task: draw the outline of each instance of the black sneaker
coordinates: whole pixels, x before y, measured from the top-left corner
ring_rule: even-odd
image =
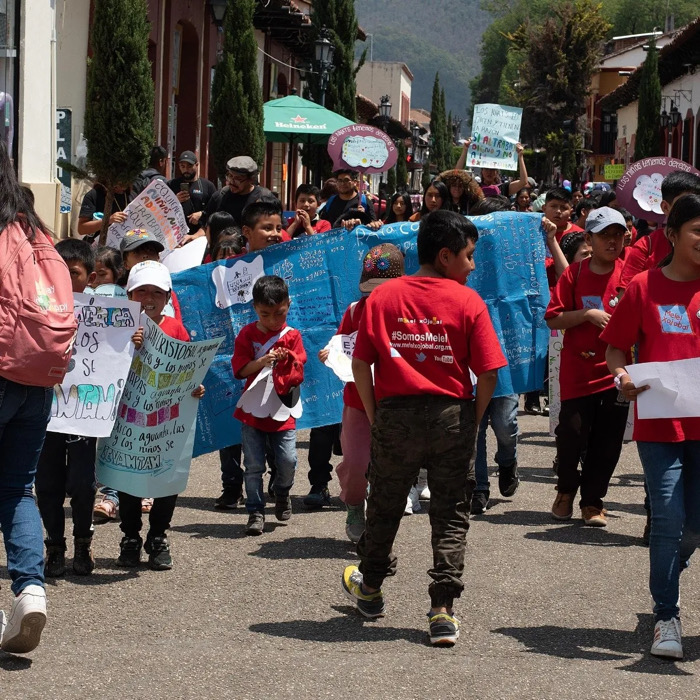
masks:
[[[215,509],[221,510],[234,509],[245,502],[242,495],[241,489],[234,487],[224,487],[222,493],[215,501]]]
[[[46,539],[46,559],[44,569],[44,575],[48,578],[53,578],[62,577],[65,573],[66,564],[65,563],[65,553],[66,549],[65,540],[57,542],[52,542]]]
[[[447,613],[436,613],[428,612],[429,628],[429,633],[430,641],[433,646],[453,646],[459,638],[459,620],[454,616]]]
[[[120,567],[133,568],[139,566],[141,561],[141,550],[143,542],[141,537],[132,538],[125,536],[121,539],[120,548],[120,554],[115,564]]]
[[[470,512],[471,515],[476,515],[483,514],[487,510],[489,501],[489,491],[474,491],[472,496]]]
[[[95,567],[95,563],[91,547],[92,537],[74,538],[74,548],[73,571],[78,575],[84,576],[92,573]]]
[[[323,486],[324,487],[312,487],[310,492],[303,500],[304,506],[309,509],[319,509],[331,505],[331,497],[327,487]]]
[[[158,571],[171,569],[173,564],[169,546],[168,539],[166,535],[152,537],[148,537],[144,547],[145,551],[149,554],[148,565],[152,570]]]
[[[248,522],[246,528],[246,535],[253,536],[258,536],[263,534],[265,522],[265,517],[263,512],[254,512],[249,514]]]
[[[292,512],[292,505],[290,496],[282,497],[278,496],[276,499],[275,508],[275,516],[278,521],[287,521],[291,518]]]
[[[525,401],[524,408],[525,413],[532,415],[541,415],[542,414],[540,403],[538,398],[537,401]]]
[[[514,495],[519,485],[519,478],[517,464],[510,467],[499,467],[498,474],[499,486],[499,490],[502,496],[506,497],[510,497]]]

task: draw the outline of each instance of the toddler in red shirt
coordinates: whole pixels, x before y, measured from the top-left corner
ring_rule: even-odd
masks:
[[[274,453],[276,466],[275,483],[275,517],[281,521],[289,520],[292,513],[290,491],[293,484],[297,461],[295,419],[301,415],[299,388],[304,376],[303,366],[307,359],[300,333],[286,324],[290,303],[289,292],[285,281],[276,276],[266,276],[257,280],[253,288],[253,306],[259,320],[242,328],[235,340],[232,361],[234,378],[247,379],[243,395],[239,401],[234,416],[242,422],[241,436],[244,459],[244,477],[246,492],[246,508],[249,515],[246,531],[247,535],[262,535],[265,525],[263,484],[262,477],[265,470],[265,452],[268,445]]]
[[[381,582],[397,570],[392,548],[409,493],[421,468],[427,467],[434,564],[431,569],[429,631],[432,645],[454,645],[459,635],[459,623],[453,613],[453,603],[465,588],[462,579],[470,503],[475,482],[471,456],[475,446],[476,429],[495,388],[498,368],[507,365],[486,306],[477,293],[464,285],[474,266],[473,255],[478,233],[472,222],[455,212],[439,210],[422,217],[417,240],[419,270],[413,275],[385,282],[368,297],[359,326],[353,357],[353,376],[371,428],[371,456],[366,526],[358,544],[360,566],[347,566],[342,577],[343,590],[365,617],[374,618],[385,615]],[[477,378],[476,400],[469,372],[471,367]]]
[[[340,498],[347,507],[346,534],[351,542],[357,543],[365,527],[365,499],[367,491],[367,471],[370,460],[370,432],[371,426],[354,382],[348,382],[344,388],[342,426],[340,436],[343,458],[336,470],[340,486]],[[363,296],[358,302],[352,302],[344,314],[336,335],[346,335],[355,338],[364,312],[365,305],[372,291],[388,280],[404,275],[404,255],[395,245],[386,243],[370,249],[363,260],[359,289]],[[322,363],[327,360],[329,352],[324,348],[319,353],[319,359]]]
[[[552,509],[553,518],[566,521],[572,517],[574,499],[580,486],[581,495],[580,506],[584,524],[604,527],[607,523],[602,503],[620,454],[629,408],[628,402],[621,399],[605,362],[605,344],[599,337],[601,329],[605,328],[617,303],[616,288],[622,268],[619,258],[627,229],[623,216],[615,209],[604,207],[591,211],[586,220],[586,241],[591,249],[591,257],[570,265],[561,276],[553,292],[545,317],[550,329],[565,330],[560,371],[561,409],[556,434],[558,471],[557,496]],[[582,457],[583,461],[580,476],[577,468]]]
[[[149,556],[148,565],[152,570],[167,570],[172,568],[172,559],[166,532],[170,526],[178,494],[154,499],[148,512],[149,531],[144,544],[140,534],[142,523],[142,498],[119,490],[121,529],[124,534],[120,544],[120,554],[116,562],[119,567],[137,567],[140,563],[142,545]],[[184,342],[189,342],[189,335],[180,320],[162,314],[171,294],[172,286],[169,270],[159,262],[148,260],[136,264],[131,269],[127,283],[127,295],[129,299],[140,303],[142,310],[150,320],[157,324],[166,335]],[[144,330],[141,326],[132,337],[137,351],[143,344]],[[205,387],[201,385],[192,392],[192,396],[199,399],[204,395]]]
[[[644,471],[651,507],[649,588],[654,602],[655,626],[651,654],[662,657],[679,658],[683,656],[679,602],[679,577],[700,541],[700,416],[679,418],[641,419],[635,417],[634,436]],[[635,386],[624,367],[630,363],[625,350],[636,343],[639,363],[676,361],[700,357],[700,194],[687,194],[675,201],[668,217],[666,233],[673,252],[670,262],[660,269],[651,269],[636,276],[629,285],[616,311],[600,338],[607,343],[607,364],[626,399],[633,400],[650,386]],[[684,389],[690,395],[697,393],[697,386],[691,384]]]

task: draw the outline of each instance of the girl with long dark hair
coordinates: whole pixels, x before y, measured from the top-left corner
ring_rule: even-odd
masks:
[[[434,179],[425,190],[423,196],[423,200],[421,209],[410,217],[409,221],[419,221],[421,217],[439,209],[451,210],[450,198],[450,194],[448,189],[444,182]]]
[[[387,224],[409,221],[412,211],[413,206],[410,196],[406,193],[395,193],[392,197],[389,204],[387,216],[383,223]]]

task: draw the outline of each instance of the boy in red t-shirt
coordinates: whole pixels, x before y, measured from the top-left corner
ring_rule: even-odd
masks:
[[[562,237],[567,234],[573,232],[580,232],[584,230],[571,222],[572,206],[571,202],[572,198],[571,194],[567,189],[557,187],[550,190],[546,193],[545,200],[542,210],[543,215],[557,226],[556,241],[560,242]]]
[[[429,570],[431,607],[429,615],[430,641],[436,645],[454,645],[459,635],[459,623],[453,613],[453,603],[463,590],[462,576],[471,497],[475,481],[470,462],[475,443],[476,429],[495,388],[498,368],[507,365],[486,306],[477,293],[463,285],[474,267],[473,254],[478,232],[469,220],[454,212],[439,210],[421,219],[417,241],[419,270],[413,275],[386,282],[369,296],[359,328],[353,358],[353,371],[356,387],[372,428],[370,482],[365,530],[358,544],[360,567],[347,566],[342,577],[343,590],[365,617],[373,618],[385,615],[381,583],[397,569],[392,547],[409,494],[421,468],[426,467],[431,494],[430,513],[434,566]],[[476,401],[469,372],[471,368],[477,377]]]
[[[626,251],[625,262],[618,286],[620,297],[633,278],[643,271],[657,267],[670,255],[672,248],[666,236],[664,227],[661,226],[648,235],[640,238]],[[661,186],[662,200],[660,204],[663,214],[667,217],[675,201],[684,194],[700,194],[700,178],[694,174],[675,170],[663,179]]]
[[[586,240],[592,251],[591,257],[569,266],[559,280],[553,292],[545,317],[550,329],[565,330],[560,370],[561,409],[556,434],[558,471],[557,496],[552,509],[553,518],[566,521],[573,515],[573,501],[580,486],[581,492],[581,514],[586,525],[603,527],[607,525],[603,501],[620,454],[630,404],[620,397],[605,361],[605,344],[599,337],[601,330],[605,328],[617,302],[616,288],[622,268],[620,257],[627,228],[623,216],[615,209],[603,207],[590,212],[586,222]],[[579,462],[585,453],[580,476],[578,470]]]
[[[331,223],[325,220],[320,219],[317,212],[320,201],[320,189],[310,184],[300,184],[296,190],[295,199],[296,214],[294,218],[288,222],[287,233],[293,238],[304,235],[312,235],[318,233],[323,233],[331,230]]]
[[[365,527],[365,502],[367,490],[367,468],[370,461],[370,424],[354,382],[349,381],[344,388],[342,426],[340,437],[343,458],[336,468],[340,487],[340,499],[347,507],[346,534],[352,543],[357,543]],[[393,244],[386,243],[371,248],[363,259],[359,289],[363,296],[358,302],[353,302],[344,313],[336,335],[356,336],[363,316],[365,305],[372,291],[388,280],[404,276],[404,259],[402,251]],[[328,359],[329,350],[325,348],[319,351],[319,359],[323,364]]]
[[[233,415],[243,423],[241,433],[243,447],[246,496],[246,508],[249,514],[246,535],[259,535],[263,533],[265,520],[262,476],[265,470],[265,453],[268,444],[274,453],[276,466],[275,483],[275,517],[281,521],[289,520],[292,513],[289,493],[293,484],[297,461],[295,420],[300,414],[298,388],[304,379],[303,366],[307,359],[300,333],[286,324],[290,303],[288,288],[284,280],[276,276],[264,276],[256,281],[253,288],[253,306],[259,320],[245,326],[236,337],[232,362],[234,378],[247,380],[243,394]],[[253,394],[254,385],[264,389],[265,382],[255,380],[263,370],[269,375],[267,381],[273,381],[273,390],[263,393]]]
[[[142,545],[149,556],[148,565],[152,570],[167,570],[173,568],[168,539],[166,533],[170,526],[177,499],[177,494],[153,499],[152,505],[148,512],[149,522],[149,531],[144,544],[140,534],[142,523],[142,498],[119,490],[121,529],[124,535],[120,544],[120,554],[116,562],[117,566],[132,568],[139,565]],[[129,299],[140,303],[142,310],[150,320],[157,324],[166,335],[184,342],[189,342],[189,335],[180,321],[163,313],[171,294],[172,285],[169,271],[162,263],[149,260],[138,263],[131,268],[127,285],[127,295]],[[133,341],[137,350],[142,347],[145,330],[141,327],[134,334]],[[191,392],[193,397],[199,399],[205,394],[205,386],[201,385]]]

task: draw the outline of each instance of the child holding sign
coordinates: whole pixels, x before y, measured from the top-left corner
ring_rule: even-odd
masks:
[[[172,568],[172,559],[166,532],[169,528],[178,495],[155,498],[149,513],[149,531],[144,544],[140,535],[142,524],[142,498],[120,490],[119,497],[121,520],[121,529],[124,535],[120,544],[120,554],[116,562],[117,566],[134,567],[140,565],[142,544],[149,557],[148,564],[152,570],[166,570]],[[174,318],[165,316],[163,312],[172,290],[170,274],[167,268],[159,262],[149,260],[137,263],[131,270],[127,284],[128,299],[141,303],[142,310],[167,336],[189,343],[189,335],[181,322]],[[143,328],[139,328],[132,338],[138,350],[143,345]],[[205,388],[201,385],[192,392],[192,397],[201,398],[204,394]]]
[[[244,392],[233,415],[242,422],[242,442],[244,458],[246,506],[249,516],[246,532],[249,536],[263,534],[265,520],[262,476],[265,470],[265,454],[268,443],[274,452],[276,466],[275,487],[275,517],[281,521],[288,521],[292,515],[289,493],[293,484],[297,461],[295,419],[301,415],[298,388],[304,377],[303,366],[307,359],[300,333],[286,324],[290,303],[288,288],[284,280],[276,276],[263,276],[256,281],[253,288],[253,306],[259,320],[245,326],[236,337],[232,362],[234,378],[247,380]]]
[[[340,496],[347,509],[346,522],[346,535],[351,542],[358,543],[365,526],[365,500],[367,489],[367,472],[370,459],[370,432],[371,426],[354,382],[349,381],[344,388],[342,426],[340,436],[343,458],[336,470],[341,489]],[[364,256],[359,287],[362,297],[358,302],[353,302],[345,312],[336,335],[345,335],[351,339],[347,351],[351,357],[355,338],[363,316],[365,306],[372,290],[388,280],[404,276],[404,258],[402,253],[395,245],[386,243],[374,247]],[[319,352],[319,360],[325,364],[330,351],[325,348]]]
[[[654,604],[655,625],[651,655],[680,659],[683,655],[679,601],[679,578],[700,541],[700,417],[644,419],[635,416],[634,435],[643,467],[651,503],[650,562],[649,585]],[[700,357],[700,194],[686,194],[675,201],[668,216],[666,232],[672,251],[671,261],[660,269],[651,269],[636,276],[629,284],[616,312],[600,337],[608,344],[606,356],[608,367],[625,397],[632,401],[650,386],[635,386],[625,368],[628,363],[627,348],[637,343],[639,363],[681,360]],[[697,386],[690,384],[685,391],[697,393]]]
[[[51,578],[63,576],[65,572],[65,554],[66,550],[64,502],[66,493],[71,497],[74,545],[73,572],[79,575],[90,575],[95,567],[91,546],[93,533],[92,510],[96,492],[95,464],[96,450],[96,438],[84,437],[48,431],[38,463],[35,483],[37,502],[43,524],[47,534],[46,545],[45,576]],[[91,247],[86,241],[70,238],[58,242],[55,249],[65,261],[70,271],[73,293],[82,293],[94,279],[95,256]]]

